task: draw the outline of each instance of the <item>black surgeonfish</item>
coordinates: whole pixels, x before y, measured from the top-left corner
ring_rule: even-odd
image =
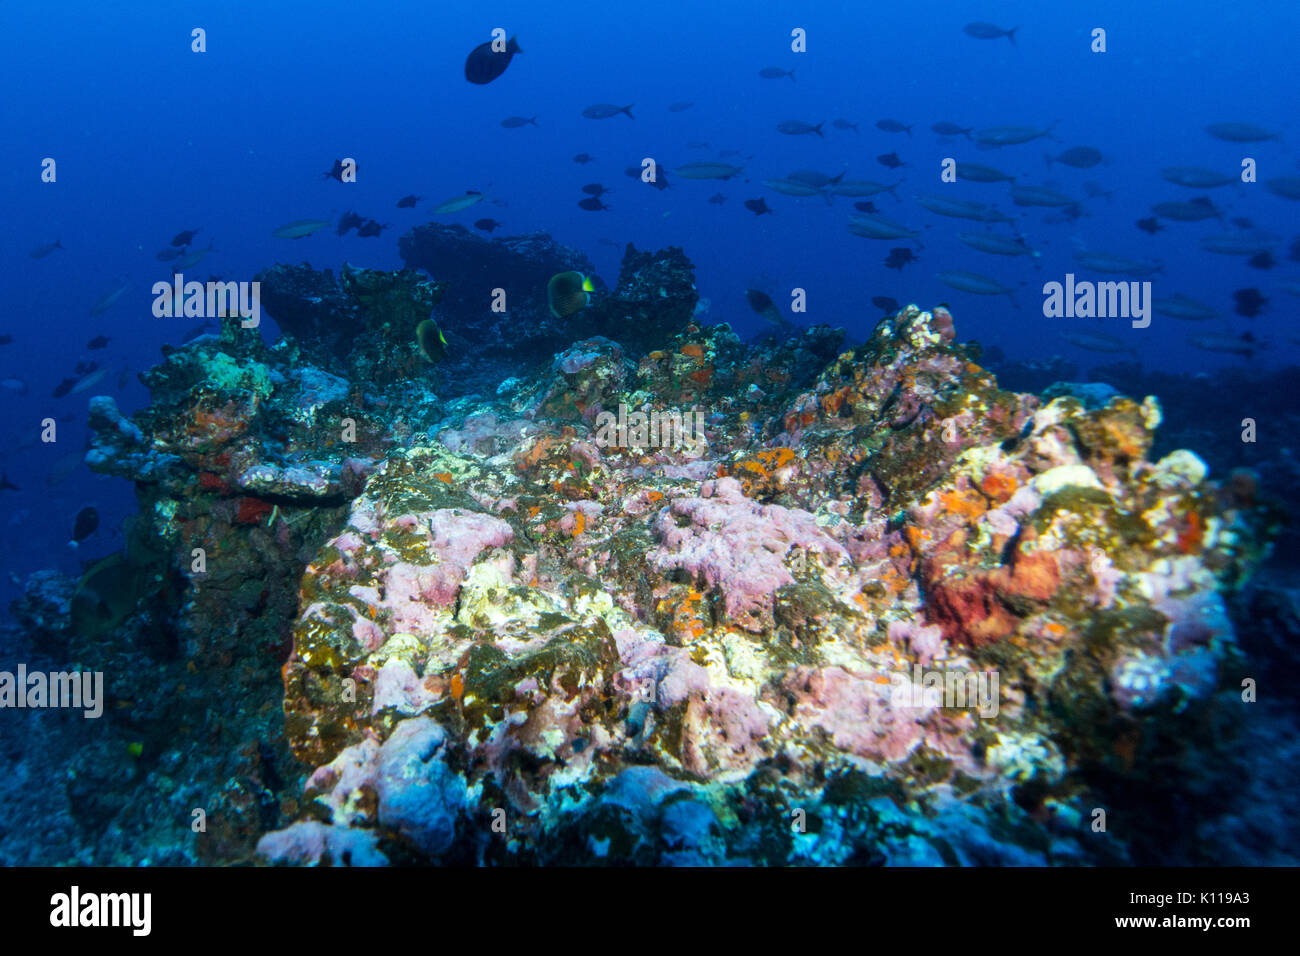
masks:
[[[517,43],[515,38],[511,36],[504,51],[493,51],[493,41],[484,42],[473,49],[467,58],[464,69],[465,77],[469,82],[479,85],[484,85],[500,77],[508,67],[514,55],[523,52]]]
[[[87,538],[97,530],[99,523],[99,516],[97,510],[89,506],[82,509],[75,518],[71,541],[74,546]]]

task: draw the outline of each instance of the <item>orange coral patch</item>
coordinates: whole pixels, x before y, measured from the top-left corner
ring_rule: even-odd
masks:
[[[990,472],[981,479],[979,487],[982,492],[996,503],[1000,504],[1010,499],[1018,487],[1018,483],[1014,476],[1000,472]]]

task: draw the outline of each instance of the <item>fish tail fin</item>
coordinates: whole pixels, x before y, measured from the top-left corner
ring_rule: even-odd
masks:
[[[905,126],[905,130],[909,138],[912,134],[912,129],[915,124]]]
[[[824,122],[820,123],[813,127],[813,131],[820,137],[824,137],[822,129]]]
[[[517,42],[517,37],[511,37],[508,41],[507,48],[507,52],[513,54],[519,54],[524,52]]]
[[[787,74],[793,83],[795,80],[795,76],[794,69],[790,69],[792,70],[787,71]]]
[[[1018,29],[1018,25],[1017,27],[1012,28],[1005,33],[1007,37],[1013,46],[1017,45],[1016,44],[1015,39],[1015,34]]]
[[[972,138],[971,134],[974,130],[974,128],[968,128],[961,131],[964,136],[969,140]]]
[[[532,125],[537,126],[538,124],[536,122],[537,116],[533,116],[527,121]]]
[[[636,104],[630,104],[619,111],[629,116],[630,119],[635,119],[630,109]]]
[[[61,240],[57,239],[54,244],[54,248],[62,249],[66,248],[61,245]]]
[[[838,175],[830,179],[830,184],[837,184],[842,181],[843,177],[847,172],[847,168]]]

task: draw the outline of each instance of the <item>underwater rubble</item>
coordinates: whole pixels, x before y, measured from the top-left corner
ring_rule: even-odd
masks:
[[[1148,826],[1179,775],[1242,724],[1245,659],[1232,616],[1277,531],[1277,508],[1220,481],[1187,449],[1150,456],[1163,413],[1154,396],[1009,393],[960,341],[948,310],[905,307],[855,347],[828,326],[747,346],[726,325],[696,326],[691,266],[679,249],[627,253],[618,285],[568,322],[545,315],[545,275],[585,264],[573,252],[528,238],[490,242],[499,269],[454,275],[471,256],[455,227],[422,226],[401,241],[409,270],[393,273],[278,266],[263,273],[265,305],[286,335],[271,347],[233,323],[174,351],[145,376],[153,404],[128,420],[107,396],[92,400],[90,467],[134,482],[140,508],[125,552],[77,582],[42,572],[13,609],[38,651],[110,674],[113,734],[143,744],[130,759],[99,748],[79,757],[78,778],[108,793],[113,766],[134,763],[132,782],[155,796],[98,808],[88,828],[153,826],[163,859],[298,864],[1015,865],[1149,863]],[[450,334],[481,343],[487,365],[530,351],[537,361],[457,399],[450,367],[421,359],[413,330],[432,310]],[[508,325],[488,310],[492,274],[514,276]],[[190,832],[191,807],[207,808],[208,833]]]

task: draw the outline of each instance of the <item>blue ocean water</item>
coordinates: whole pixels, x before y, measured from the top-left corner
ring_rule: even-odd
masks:
[[[1297,360],[1288,317],[1299,265],[1284,260],[1270,272],[1198,248],[1198,237],[1232,229],[1213,220],[1169,223],[1155,236],[1134,227],[1153,203],[1202,195],[1159,178],[1164,165],[1204,166],[1236,175],[1244,156],[1257,160],[1260,178],[1297,175],[1294,38],[1300,25],[1300,6],[1280,2],[1249,5],[1088,3],[690,4],[437,5],[312,3],[78,4],[7,3],[0,12],[0,69],[6,92],[5,330],[15,341],[0,351],[0,373],[27,383],[27,395],[7,391],[1,456],[13,484],[1,536],[11,570],[33,562],[74,566],[65,543],[73,514],[95,501],[105,521],[97,545],[113,547],[115,527],[133,505],[118,483],[79,470],[47,487],[49,468],[83,444],[84,394],[52,399],[51,390],[82,357],[133,373],[118,399],[129,412],[147,399],[134,377],[189,329],[183,320],[154,319],[148,287],[170,271],[153,257],[180,230],[198,228],[197,247],[216,247],[197,270],[243,280],[275,261],[399,268],[398,236],[427,217],[427,205],[474,188],[509,205],[479,205],[443,221],[497,217],[503,234],[543,231],[586,252],[611,283],[624,245],[684,247],[712,317],[749,334],[764,330],[743,299],[746,287],[807,290],[802,324],[828,323],[864,336],[879,315],[871,297],[953,305],[961,334],[1023,359],[1060,353],[1085,365],[1114,357],[1079,351],[1057,333],[1082,326],[1114,332],[1125,323],[1043,318],[1041,284],[1065,279],[1076,246],[1165,262],[1153,294],[1182,293],[1216,307],[1225,318],[1195,325],[1160,317],[1131,339],[1145,365],[1182,373],[1232,364],[1271,367]],[[762,184],[802,168],[902,185],[873,199],[882,214],[922,232],[923,243],[864,240],[845,231],[854,199],[788,198]],[[914,204],[917,194],[948,194],[998,205],[1040,257],[993,257],[966,248],[955,236],[985,225],[933,215]],[[992,165],[1028,184],[1047,185],[1084,201],[1079,219],[1044,225],[1049,209],[1014,207],[1004,185],[939,180],[946,157]],[[1248,217],[1256,227],[1293,239],[1296,204],[1251,183],[1206,191],[1227,217]],[[474,87],[461,74],[466,52],[500,26],[525,50],[495,83]],[[296,218],[334,218],[351,208],[391,225],[377,240],[323,231],[299,242],[271,238],[271,229]],[[1055,137],[988,151],[929,130],[937,120],[969,127],[1054,125]],[[1189,348],[1188,333],[1250,331],[1269,345],[1250,358]],[[1018,303],[951,290],[933,276],[951,268],[979,272],[1015,289]],[[671,169],[730,150],[745,171],[727,182],[680,179]],[[1209,122],[1255,122],[1281,139],[1240,145],[1207,136]],[[1099,148],[1105,160],[1092,170],[1045,164],[1043,156],[1079,144]],[[671,189],[648,190],[623,173],[649,156],[667,170]],[[1255,319],[1233,315],[1232,291],[1257,286],[1270,301]],[[975,18],[1016,28],[1015,41],[972,39],[961,27]],[[133,289],[102,316],[88,317],[88,308],[123,276]],[[605,184],[609,210],[589,213],[575,204],[585,183]],[[54,445],[29,447],[43,417],[69,415]],[[357,159],[358,181],[345,185],[321,175],[336,157]],[[600,102],[632,106],[634,118],[585,119],[581,110]],[[891,246],[913,247],[920,260],[896,272],[882,265]],[[774,127],[790,118],[823,125],[823,135],[784,136]],[[64,248],[40,260],[28,256],[34,246],[58,239]],[[395,209],[395,200],[410,192],[426,197],[423,208]],[[762,196],[774,213],[757,218],[741,203]],[[875,128],[884,117],[915,126],[908,135]],[[113,339],[104,351],[88,354],[81,346],[99,333]],[[759,78],[766,66],[795,70],[795,80]],[[501,128],[509,115],[536,117],[536,126]],[[57,183],[41,181],[43,158],[57,161]],[[206,30],[207,52],[191,51],[192,28]],[[907,165],[890,171],[875,158],[892,151]],[[1095,28],[1106,30],[1106,52],[1092,52]],[[794,29],[805,31],[806,52],[791,51]],[[1112,195],[1084,199],[1088,180]]]
[[[111,393],[128,416],[150,403],[137,377],[190,332],[195,320],[155,318],[151,286],[174,271],[156,256],[182,230],[199,230],[193,248],[213,250],[186,278],[246,281],[274,263],[402,269],[397,240],[416,225],[498,219],[497,236],[539,232],[584,252],[612,288],[627,243],[652,250],[679,245],[693,264],[706,322],[728,322],[746,339],[773,333],[746,301],[746,289],[765,289],[796,327],[827,324],[862,342],[883,314],[874,297],[952,309],[958,334],[1012,364],[1044,363],[1059,355],[1082,371],[1124,360],[1189,381],[1226,368],[1261,377],[1297,365],[1300,337],[1291,321],[1300,289],[1300,201],[1267,188],[1267,180],[1300,180],[1299,65],[1300,5],[1278,1],[1247,5],[997,2],[842,3],[464,4],[297,2],[53,4],[24,1],[0,5],[5,230],[0,235],[5,280],[0,352],[0,466],[14,489],[0,492],[0,606],[7,608],[30,572],[49,567],[75,578],[88,560],[118,551],[136,499],[126,481],[95,475],[84,466],[87,399]],[[1154,298],[1187,295],[1220,313],[1199,323],[1156,314],[1145,329],[1126,318],[1054,318],[1044,315],[1044,283],[1131,278],[1087,271],[1073,257],[1083,249],[1162,264],[1149,279]],[[855,197],[784,195],[764,183],[806,170],[897,186],[870,201],[917,237],[874,241],[849,232]],[[1007,183],[944,182],[946,161],[983,163],[1077,201],[1068,209],[1016,205]],[[500,78],[480,87],[464,80],[465,55],[500,27],[523,48]],[[1031,127],[1051,134],[996,149],[931,131],[937,121],[965,128]],[[933,214],[916,202],[928,194],[989,203],[1014,220],[992,224]],[[1274,263],[1204,251],[1202,238],[1268,233]],[[1206,196],[1216,214],[1195,223],[1159,217],[1159,232],[1138,228],[1155,204]],[[958,235],[987,231],[1021,239],[1039,254],[1007,257],[975,252]],[[1159,171],[1171,166],[1207,167],[1238,181],[1203,191],[1172,184]],[[938,272],[980,272],[1015,295],[974,295],[942,283]],[[333,224],[348,209],[388,226],[376,239],[336,235]],[[93,389],[54,397],[81,361],[108,371]],[[743,167],[729,180],[683,178],[677,168],[709,160]],[[1098,333],[1119,338],[1130,353],[1087,351],[1061,333]],[[1256,124],[1270,137],[1233,143],[1206,131],[1214,123]],[[278,227],[298,219],[328,219],[332,225],[298,241],[272,237]],[[1083,145],[1101,151],[1101,163],[1081,169],[1046,158]],[[68,545],[77,513],[96,507],[100,529],[75,548]],[[624,172],[652,159],[671,187],[653,190]],[[486,198],[463,212],[435,215],[431,208],[472,189]],[[972,37],[962,27],[978,21],[1015,29],[1014,39]],[[323,174],[341,157],[357,161],[356,182],[342,183]],[[1254,288],[1266,301],[1256,315],[1240,314],[1233,294]],[[605,210],[579,207],[589,183],[606,186]],[[1195,347],[1193,335],[1237,339],[1238,351]],[[1249,392],[1208,397],[1254,415]],[[631,112],[592,120],[582,110],[606,102]],[[125,284],[126,292],[101,314],[90,314],[100,297]],[[917,256],[899,270],[884,263],[896,246]],[[794,119],[820,131],[788,136],[776,127]],[[756,215],[743,204],[762,197],[772,214]],[[911,130],[890,133],[876,124],[892,118]],[[795,289],[804,292],[805,312],[789,311]],[[414,210],[395,205],[408,192],[422,197]],[[272,316],[260,330],[269,343],[279,336]],[[769,66],[793,72],[795,78],[759,76]],[[892,152],[903,165],[890,170],[877,157]],[[57,164],[55,181],[42,179],[47,158]],[[206,50],[192,49],[194,29],[203,30]],[[58,440],[41,441],[50,418]],[[1244,160],[1258,181],[1240,181]],[[503,128],[509,116],[536,122]]]

